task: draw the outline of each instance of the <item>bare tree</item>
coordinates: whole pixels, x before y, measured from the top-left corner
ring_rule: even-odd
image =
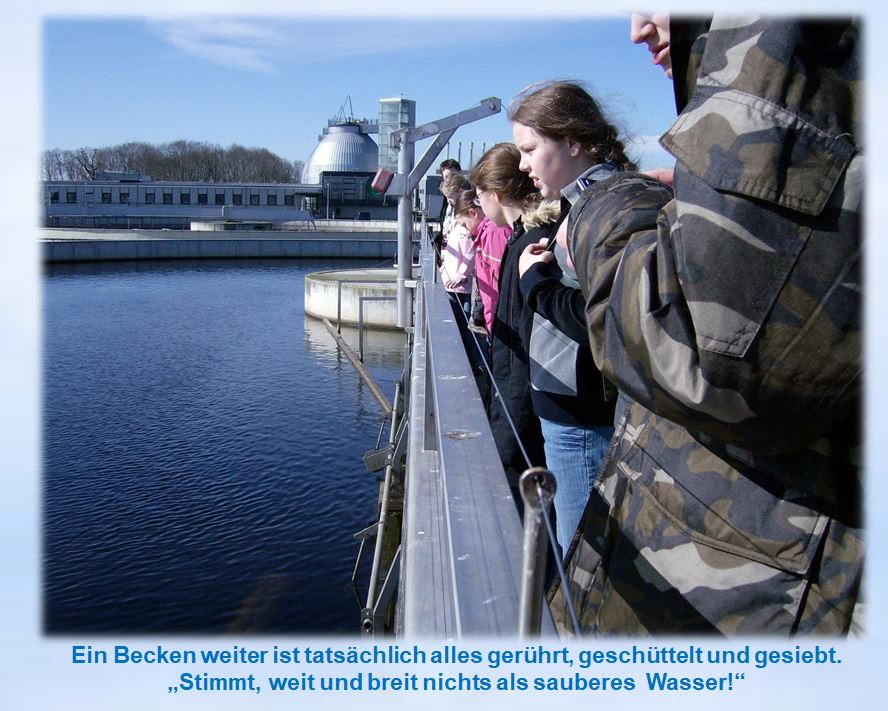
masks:
[[[63,151],[59,149],[51,149],[43,152],[42,157],[42,175],[44,180],[62,180],[66,179],[64,159]]]
[[[179,140],[157,146],[141,142],[130,142],[114,146],[95,149],[86,147],[73,150],[54,149],[45,151],[42,156],[42,173],[45,180],[94,180],[101,171],[137,171],[156,180],[195,180],[209,182],[300,182],[304,165],[302,160],[289,161],[263,148],[249,148],[236,144],[224,148],[216,144],[183,140]]]
[[[104,169],[102,162],[102,156],[97,148],[83,147],[74,151],[72,155],[73,165],[78,173],[75,179],[91,180],[95,180],[99,172]]]

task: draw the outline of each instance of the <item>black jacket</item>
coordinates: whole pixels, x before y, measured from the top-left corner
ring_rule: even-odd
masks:
[[[612,425],[616,400],[611,386],[606,394],[604,378],[596,366],[588,342],[585,312],[585,299],[581,290],[564,283],[562,269],[554,263],[536,263],[528,269],[520,280],[520,290],[531,313],[530,321],[523,333],[525,353],[545,351],[547,356],[531,364],[531,394],[534,412],[540,417],[563,424],[583,427]],[[543,347],[531,345],[531,338],[545,340]]]
[[[527,308],[519,287],[518,259],[526,246],[555,234],[558,223],[551,223],[526,230],[520,220],[515,224],[502,258],[498,300],[493,324],[491,366],[494,382],[502,399],[497,396],[496,389],[491,395],[489,414],[491,427],[501,459],[511,484],[517,484],[517,478],[528,467],[507,419],[505,409],[509,413],[533,466],[545,466],[542,434],[538,417],[533,412],[530,393],[528,357],[524,344],[523,331],[530,328],[533,312]]]

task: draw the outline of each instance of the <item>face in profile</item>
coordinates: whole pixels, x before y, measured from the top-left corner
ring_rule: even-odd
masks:
[[[630,40],[636,44],[646,44],[652,55],[653,63],[663,69],[667,77],[671,79],[673,75],[670,54],[669,14],[665,13],[647,15],[643,14],[632,13],[630,23]]]
[[[503,211],[501,206],[492,190],[486,190],[477,188],[477,199],[485,215],[496,225],[500,227],[508,225],[508,221]]]
[[[527,173],[544,198],[550,200],[558,199],[562,189],[571,183],[584,169],[579,165],[580,149],[578,144],[569,142],[566,138],[555,140],[539,134],[535,129],[517,122],[512,122],[513,136],[521,157],[519,165],[520,170]]]

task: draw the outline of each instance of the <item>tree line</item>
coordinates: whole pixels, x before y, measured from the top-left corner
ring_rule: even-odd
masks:
[[[72,150],[50,149],[42,153],[42,175],[44,180],[94,180],[104,171],[138,171],[155,180],[216,182],[300,182],[304,163],[300,160],[289,161],[263,148],[249,148],[235,144],[225,147],[204,142],[179,140],[155,146],[142,142],[130,142],[111,147],[97,148],[83,147]]]

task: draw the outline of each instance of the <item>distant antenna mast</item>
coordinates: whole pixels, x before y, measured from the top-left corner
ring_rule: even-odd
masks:
[[[341,122],[354,122],[354,117],[352,104],[350,95],[347,95],[346,101],[341,106],[335,120]],[[345,110],[346,106],[346,102],[348,106],[348,113],[347,116]]]

